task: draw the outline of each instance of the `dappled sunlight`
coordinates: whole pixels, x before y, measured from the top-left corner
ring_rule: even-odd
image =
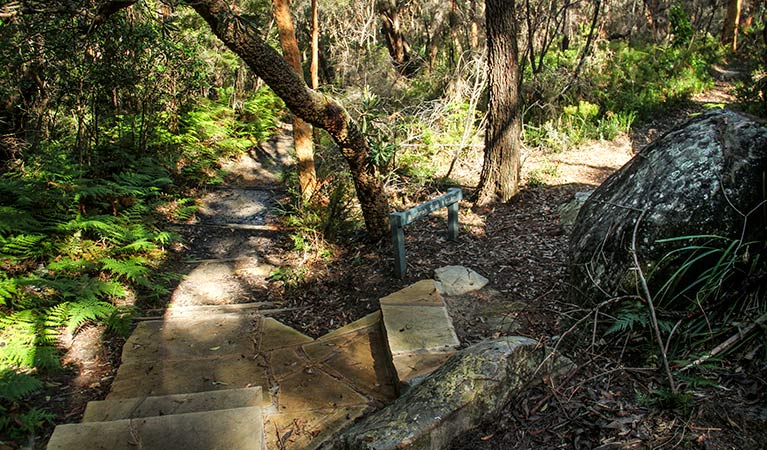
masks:
[[[590,141],[578,147],[560,152],[551,152],[537,149],[532,151],[523,165],[523,178],[527,184],[543,184],[551,186],[560,186],[575,183],[586,183],[591,184],[595,187],[599,185],[609,176],[632,158],[636,149],[632,149],[632,144],[627,135],[623,134],[611,141]]]

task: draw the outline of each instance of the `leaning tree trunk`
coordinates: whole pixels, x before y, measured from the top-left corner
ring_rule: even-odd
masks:
[[[485,157],[479,183],[476,204],[485,205],[496,200],[506,201],[518,192],[520,169],[520,144],[521,122],[519,102],[520,79],[517,41],[518,27],[515,15],[515,0],[486,0],[486,15],[489,85],[488,121],[485,138]]]
[[[298,175],[301,194],[304,201],[309,201],[312,197],[316,188],[317,182],[314,159],[314,155],[311,125],[298,117],[294,117],[293,126],[294,145],[298,167]],[[274,15],[279,33],[284,58],[292,67],[303,81],[303,73],[297,41],[289,7],[289,0],[273,0]]]
[[[248,21],[243,19],[223,0],[186,0],[188,4],[208,23],[212,30],[231,50],[242,58],[254,72],[281,98],[294,114],[314,125],[324,129],[334,138],[347,162],[354,181],[357,196],[361,205],[367,230],[371,238],[378,240],[388,233],[388,202],[375,166],[371,161],[368,143],[343,106],[330,97],[309,89],[303,80],[280,55],[260,38],[256,30]]]

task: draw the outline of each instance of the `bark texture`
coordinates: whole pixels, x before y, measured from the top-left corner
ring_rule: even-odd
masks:
[[[733,52],[737,51],[737,38],[740,21],[740,15],[742,7],[742,0],[728,0],[727,5],[727,11],[722,31],[721,42],[731,48]]]
[[[310,67],[311,87],[315,90],[319,88],[319,11],[318,0],[312,0],[311,4],[312,12],[311,46],[311,60]]]
[[[371,161],[368,143],[345,109],[340,104],[330,97],[310,89],[299,74],[273,49],[260,38],[258,32],[249,22],[238,15],[227,2],[220,0],[188,0],[187,2],[209,25],[216,36],[245,61],[258,76],[283,100],[293,113],[313,125],[325,129],[335,140],[349,165],[363,213],[367,230],[371,238],[377,240],[386,235],[389,229],[388,216],[389,209],[388,201],[374,165]]]
[[[517,40],[518,26],[515,15],[515,0],[486,0],[486,17],[488,56],[489,90],[488,121],[485,138],[485,156],[477,194],[477,205],[485,205],[497,200],[506,201],[518,192],[520,169],[520,144],[521,122],[519,101],[520,79]]]
[[[315,167],[311,125],[298,117],[294,117],[293,128],[294,144],[298,169],[299,183],[303,199],[307,201],[311,199],[316,189],[317,181]],[[288,0],[273,0],[274,15],[279,33],[283,56],[303,82],[303,73],[298,46],[293,23],[290,12]]]
[[[381,17],[382,25],[382,33],[385,39],[386,45],[395,68],[399,73],[408,77],[414,75],[417,69],[416,65],[412,58],[410,47],[402,31],[400,16],[400,6],[396,0],[379,0],[377,3],[378,12]]]

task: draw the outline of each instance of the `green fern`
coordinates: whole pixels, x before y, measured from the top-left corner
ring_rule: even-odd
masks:
[[[50,325],[64,325],[69,333],[74,332],[86,323],[104,321],[109,318],[114,314],[116,307],[110,303],[92,298],[86,298],[76,301],[62,303],[51,309],[48,318]]]
[[[59,367],[58,353],[55,344],[57,335],[56,330],[45,325],[45,315],[35,309],[25,309],[8,315],[0,316],[0,362],[0,366],[13,366],[23,368],[35,368],[51,369]]]
[[[43,386],[42,382],[33,376],[7,368],[0,369],[0,400],[9,402],[13,402],[21,399],[28,395],[40,390]]]
[[[40,234],[21,234],[5,238],[0,237],[0,254],[8,256],[15,259],[22,258],[35,258],[43,256],[50,252],[51,248],[46,242],[48,236]]]
[[[14,278],[8,278],[4,272],[0,272],[0,305],[7,305],[9,300],[15,296],[17,292],[17,280]]]
[[[26,232],[39,229],[41,228],[40,223],[34,218],[30,212],[11,206],[0,206],[0,234],[5,234],[18,233],[19,231]]]
[[[100,261],[104,270],[108,271],[117,276],[143,285],[148,283],[146,276],[150,270],[146,266],[147,262],[145,258],[135,256],[124,260],[120,260],[109,258],[105,258]]]
[[[623,306],[617,311],[614,323],[610,326],[606,332],[607,334],[622,333],[634,331],[635,327],[642,329],[646,329],[649,323],[649,317],[645,307],[640,302],[634,301]]]

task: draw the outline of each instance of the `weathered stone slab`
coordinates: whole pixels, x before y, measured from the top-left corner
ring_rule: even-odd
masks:
[[[394,374],[391,370],[391,360],[386,348],[386,342],[379,322],[375,325],[358,331],[353,334],[346,334],[337,338],[344,337],[344,342],[337,342],[336,351],[323,359],[323,367],[352,384],[356,390],[380,401],[388,402],[396,397],[396,387],[394,379]]]
[[[342,327],[332,331],[318,338],[316,342],[323,342],[336,339],[347,335],[356,333],[362,330],[367,330],[371,328],[376,328],[380,326],[381,315],[380,311],[376,311],[363,317]]]
[[[171,319],[140,322],[123,347],[122,360],[126,362],[138,359],[146,360],[151,359],[166,360],[210,358],[221,355],[244,354],[250,355],[254,354],[254,343],[252,334],[256,329],[258,318],[245,313],[237,314],[186,315]]]
[[[241,314],[248,313],[257,314],[260,309],[268,308],[275,305],[271,302],[253,302],[249,303],[224,304],[202,305],[170,305],[165,311],[164,318],[168,318],[173,319],[182,316],[219,315],[220,314]]]
[[[393,362],[396,372],[397,378],[400,382],[399,391],[401,392],[411,387],[420,382],[423,377],[429,374],[441,366],[451,356],[457,351],[451,348],[450,350],[441,352],[433,351],[418,353],[407,353],[393,356]]]
[[[343,406],[364,405],[368,404],[368,399],[358,393],[346,384],[330,376],[319,368],[313,367],[299,372],[280,381],[279,386],[278,412],[289,411],[293,412]]]
[[[433,280],[422,280],[380,300],[383,325],[387,346],[400,387],[406,387],[411,378],[425,375],[439,366],[460,344],[443,300]]]
[[[460,345],[445,307],[422,306],[390,306],[382,305],[382,309],[388,344],[392,356],[416,352],[431,351],[446,351]]]
[[[280,348],[295,346],[314,341],[313,339],[288,326],[283,324],[272,318],[263,318],[259,326],[259,334],[256,351],[260,352],[264,352]]]
[[[277,414],[267,414],[264,418],[266,449],[314,450],[359,418],[366,410],[367,406],[348,406],[295,412],[288,411]]]
[[[382,450],[409,449],[428,450],[444,448],[458,435],[484,422],[495,418],[505,404],[529,386],[554,373],[568,370],[573,364],[564,358],[547,359],[545,349],[539,346],[537,341],[521,337],[505,337],[498,340],[482,342],[463,350],[448,360],[444,365],[387,407],[360,420],[336,438],[321,447],[326,450]]]
[[[103,422],[92,422],[57,426],[48,444],[48,450],[133,450],[137,449],[150,450],[262,450],[264,446],[261,410],[257,407],[213,411]]]
[[[434,280],[422,280],[380,299],[379,302],[382,306],[385,305],[404,306],[408,305],[421,306],[445,306]]]
[[[300,347],[288,347],[274,350],[265,354],[271,373],[277,382],[298,372],[306,370],[314,365],[313,361],[306,357]]]
[[[107,399],[113,399],[186,393],[269,385],[267,371],[262,362],[246,356],[228,356],[216,358],[166,361],[134,361],[121,364]]]
[[[257,406],[262,406],[262,387],[249,388],[178,394],[172,395],[98,401],[92,401],[87,404],[82,422],[101,422],[125,419],[169,415]]]
[[[437,287],[442,294],[448,296],[455,296],[460,295],[483,288],[489,281],[489,280],[471,269],[461,266],[446,266],[435,270],[435,278],[437,282]]]

